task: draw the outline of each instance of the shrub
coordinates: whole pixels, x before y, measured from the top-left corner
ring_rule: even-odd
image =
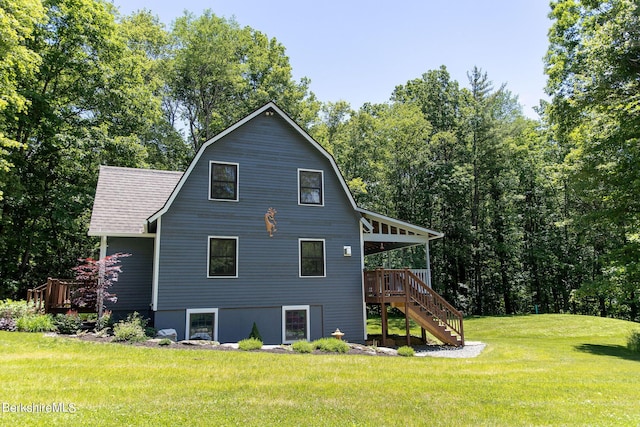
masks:
[[[55,326],[59,333],[66,334],[74,334],[80,329],[82,325],[82,321],[78,313],[70,310],[65,314],[58,314],[53,318],[53,322]]]
[[[255,338],[249,338],[247,339],[241,340],[238,344],[240,349],[246,351],[261,349],[264,343],[260,340]]]
[[[292,349],[297,352],[300,353],[311,353],[314,349],[314,348],[313,344],[309,342],[304,340],[299,340],[301,341],[297,341],[292,344]]]
[[[37,311],[34,304],[29,304],[24,300],[18,301],[14,301],[10,299],[5,300],[0,302],[0,318],[6,318],[17,319],[29,315],[34,315]]]
[[[627,346],[630,351],[640,353],[640,331],[633,331],[629,336],[627,342]]]
[[[249,338],[253,338],[263,341],[263,340],[257,326],[255,322],[254,321],[253,325]]]
[[[113,327],[114,337],[114,341],[138,342],[147,340],[147,336],[145,330],[147,320],[140,317],[139,313],[135,312],[132,314],[128,315],[127,319],[116,323]]]
[[[334,338],[322,338],[313,342],[312,345],[315,349],[318,349],[326,352],[347,353],[350,349],[349,345],[345,342]]]
[[[95,330],[97,331],[101,331],[113,326],[112,315],[111,311],[105,310],[101,318],[97,320],[97,314],[96,317],[96,321]]]
[[[416,354],[413,348],[409,346],[403,346],[399,348],[398,348],[397,352],[399,356],[408,357],[412,357]]]
[[[158,345],[163,346],[167,346],[172,344],[172,340],[168,338],[162,338],[158,343]]]
[[[25,315],[17,319],[16,324],[17,330],[25,332],[45,332],[54,331],[55,327],[53,319],[50,315],[46,314],[44,315]]]
[[[16,321],[12,318],[6,318],[2,317],[4,318],[0,318],[0,330],[9,331],[16,331]]]

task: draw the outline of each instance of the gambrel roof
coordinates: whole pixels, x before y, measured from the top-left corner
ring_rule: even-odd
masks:
[[[202,145],[163,208],[149,218],[149,222],[154,222],[168,210],[177,195],[197,164],[199,160],[208,147],[215,143],[227,135],[231,133],[256,117],[265,114],[271,114],[275,113],[282,117],[285,121],[305,139],[324,156],[327,158],[338,177],[348,199],[354,209],[358,209],[355,201],[335,162],[334,158],[287,114],[282,110],[273,102],[269,102],[263,106],[212,138]]]
[[[271,101],[203,144],[184,173],[163,171],[102,166],[100,172],[89,232],[90,236],[150,236],[149,227],[169,209],[183,185],[208,147],[261,114],[278,114],[311,145],[327,158],[339,181],[352,208],[362,216],[363,237],[367,247],[365,252],[372,253],[395,248],[425,243],[432,239],[443,237],[443,234],[358,207],[333,157],[290,117]]]

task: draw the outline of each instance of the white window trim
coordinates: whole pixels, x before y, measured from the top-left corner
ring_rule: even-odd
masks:
[[[208,236],[207,241],[207,256],[206,265],[207,269],[206,273],[208,279],[227,279],[238,278],[239,264],[239,236],[220,236],[214,235],[212,236]],[[210,255],[211,249],[210,240],[213,239],[236,239],[236,252],[235,256],[236,260],[235,265],[235,275],[231,276],[212,276],[209,274],[210,270]]]
[[[322,278],[326,277],[327,273],[327,268],[326,247],[326,243],[325,239],[313,238],[298,238],[298,249],[299,255],[298,253],[299,269],[299,278],[307,278],[311,279],[316,278]],[[301,242],[304,241],[309,241],[316,242],[321,241],[323,244],[323,276],[303,276],[302,273]]]
[[[292,306],[282,306],[282,340],[283,344],[291,344],[295,341],[290,340],[286,340],[286,312],[296,310],[306,310],[306,331],[307,335],[305,339],[308,341],[310,340],[310,305],[294,305]]]
[[[298,205],[303,206],[310,206],[323,207],[325,203],[325,190],[324,175],[324,171],[322,170],[307,169],[303,168],[297,168],[297,187],[298,201]],[[321,174],[321,204],[309,203],[303,203],[301,199],[300,174],[300,172],[315,172]]]
[[[210,201],[233,202],[239,202],[240,182],[240,176],[239,178],[240,172],[239,163],[218,161],[212,160],[209,163],[209,172],[208,179],[209,177],[208,188],[208,198]],[[236,199],[220,199],[211,197],[212,171],[214,164],[231,165],[236,165]]]
[[[190,314],[210,313],[214,314],[214,328],[213,332],[214,334],[213,341],[218,341],[218,334],[219,314],[218,316],[219,308],[198,308],[194,309],[186,309],[185,337],[186,341],[189,339],[190,321]]]

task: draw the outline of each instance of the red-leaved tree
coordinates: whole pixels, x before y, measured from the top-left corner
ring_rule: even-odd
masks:
[[[98,260],[91,258],[79,259],[81,264],[73,268],[76,274],[76,280],[81,281],[85,284],[77,288],[73,302],[79,306],[84,307],[95,302],[99,321],[102,317],[104,305],[104,301],[117,302],[117,296],[109,292],[109,288],[117,281],[121,271],[120,259],[132,255],[128,253],[116,253]]]

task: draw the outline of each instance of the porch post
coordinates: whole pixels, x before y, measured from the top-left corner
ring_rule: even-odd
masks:
[[[381,315],[382,337],[382,346],[386,346],[387,335],[388,331],[388,319],[385,299],[385,295],[386,291],[384,281],[384,271],[380,269],[376,269],[376,281],[381,293]]]
[[[101,236],[100,252],[99,271],[98,284],[97,307],[98,321],[102,320],[104,308],[103,299],[104,287],[104,278],[106,266],[105,265],[105,259],[107,255],[107,236]]]
[[[426,245],[425,243],[426,255],[426,277],[427,283],[426,283],[429,288],[432,288],[431,276],[430,257],[429,241],[427,240]]]
[[[407,346],[411,346],[411,335],[410,331],[409,310],[409,304],[410,300],[409,295],[410,290],[409,287],[410,286],[408,274],[410,270],[405,268],[404,274],[404,278],[403,283],[405,295],[405,320],[406,338]]]

